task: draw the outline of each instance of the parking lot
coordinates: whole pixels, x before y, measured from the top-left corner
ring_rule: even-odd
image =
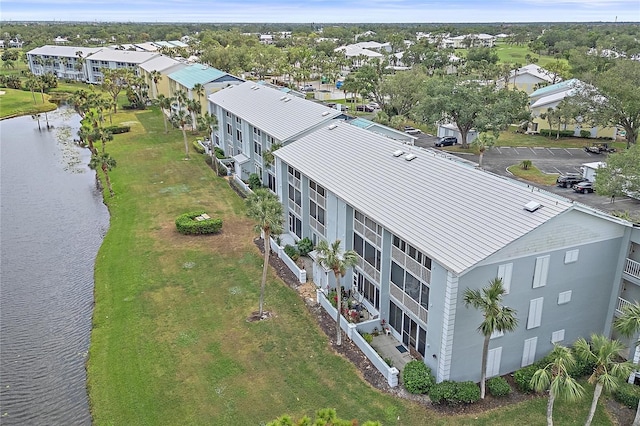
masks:
[[[513,177],[506,169],[511,166],[519,164],[524,160],[531,160],[533,165],[544,173],[554,174],[581,173],[581,166],[585,163],[590,163],[600,161],[606,161],[607,154],[594,154],[586,152],[580,148],[553,148],[531,147],[494,147],[485,152],[483,159],[483,169],[504,176]],[[582,194],[574,192],[571,188],[562,188],[554,186],[542,187],[547,191],[555,193],[567,198],[604,211],[626,211],[640,213],[640,201],[626,197],[617,197],[613,203],[611,198],[591,193]],[[414,145],[429,149],[434,149],[434,143],[438,138],[431,135],[423,134],[419,136]],[[450,153],[477,164],[479,159],[477,155],[470,154]]]

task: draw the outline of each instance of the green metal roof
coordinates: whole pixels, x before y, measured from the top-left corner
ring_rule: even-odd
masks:
[[[228,74],[215,68],[210,67],[202,64],[194,64],[186,67],[173,73],[169,74],[169,78],[177,82],[188,89],[192,89],[194,85],[199,83],[203,85],[217,80],[228,75]]]
[[[572,88],[579,81],[576,79],[571,79],[569,80],[563,81],[552,85],[546,86],[535,91],[528,96],[532,97],[536,97],[543,96],[548,93],[551,93],[568,89]]]

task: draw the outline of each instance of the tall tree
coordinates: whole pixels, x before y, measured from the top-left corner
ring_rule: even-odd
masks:
[[[483,157],[485,152],[493,146],[495,145],[499,133],[494,134],[488,132],[484,132],[479,135],[471,144],[479,153],[479,167],[482,168]]]
[[[549,394],[547,406],[547,426],[553,426],[553,409],[555,400],[566,400],[571,402],[575,402],[583,397],[584,391],[583,387],[574,379],[570,376],[569,372],[575,364],[575,359],[570,349],[563,346],[555,345],[553,350],[549,356],[549,362],[544,366],[536,371],[531,380],[531,385],[536,391],[540,392],[548,390]]]
[[[442,78],[436,77],[428,79],[424,85],[419,101],[413,109],[414,116],[425,123],[454,123],[460,132],[462,147],[468,149],[467,136],[474,127],[478,132],[491,131],[499,131],[505,129],[509,124],[518,123],[529,118],[529,114],[526,108],[528,104],[528,96],[523,92],[511,90],[496,90],[495,86],[468,79],[467,77],[447,76]]]
[[[317,262],[324,267],[333,271],[335,277],[336,283],[337,302],[336,306],[337,310],[336,319],[336,345],[340,347],[342,340],[342,335],[340,323],[340,319],[342,314],[342,306],[341,295],[342,291],[341,284],[341,279],[346,273],[347,269],[356,265],[358,261],[358,254],[353,250],[342,251],[341,246],[341,240],[336,240],[330,246],[324,239],[317,245],[316,250],[318,254],[317,258]]]
[[[187,110],[191,115],[192,130],[195,134],[197,123],[197,115],[199,115],[201,111],[201,105],[199,101],[195,99],[186,99],[185,104]]]
[[[600,195],[615,196],[629,194],[635,197],[640,197],[640,145],[636,144],[621,152],[617,153],[609,154],[606,160],[606,164],[598,169],[595,181],[595,189]]]
[[[201,98],[205,95],[205,89],[204,85],[200,83],[195,83],[192,89],[192,92],[196,94],[198,98],[198,101],[202,104]]]
[[[626,337],[637,337],[638,332],[640,332],[640,302],[636,302],[633,304],[625,307],[621,316],[616,319],[614,323],[614,328],[621,334]],[[633,426],[640,426],[640,400],[637,407],[635,418],[634,417]],[[639,345],[637,341],[636,346]]]
[[[590,363],[596,364],[594,370],[588,379],[589,383],[595,385],[594,393],[591,406],[585,426],[590,426],[597,407],[597,403],[603,390],[606,392],[614,391],[618,387],[620,383],[627,379],[633,370],[632,364],[626,361],[622,361],[621,355],[626,346],[616,340],[612,340],[602,335],[592,334],[590,343],[583,338],[579,338],[574,344],[574,350],[578,358]]]
[[[161,81],[163,77],[161,72],[156,70],[152,70],[150,74],[151,75],[151,79],[153,83],[154,91],[153,96],[154,98],[158,98],[159,94],[157,84]]]
[[[171,115],[171,120],[174,125],[182,130],[185,149],[185,159],[189,159],[189,149],[187,137],[186,132],[186,127],[192,124],[192,119],[190,114],[183,110],[179,109]]]
[[[103,80],[101,85],[102,89],[112,97],[113,103],[113,112],[117,114],[117,101],[119,93],[127,86],[130,71],[125,68],[114,69],[102,68]]]
[[[264,251],[263,268],[258,312],[259,318],[263,317],[263,312],[264,297],[269,260],[270,248],[270,236],[282,234],[283,212],[283,207],[276,195],[264,188],[259,188],[247,197],[247,215],[257,222],[256,231],[262,232]]]
[[[488,355],[488,351],[491,335],[495,332],[515,331],[518,321],[516,317],[516,311],[511,308],[502,305],[502,299],[505,292],[501,278],[496,278],[491,280],[488,286],[481,289],[475,289],[467,288],[464,293],[463,299],[466,307],[472,307],[482,312],[483,320],[478,328],[478,332],[484,336],[482,349],[481,374],[480,386],[481,390],[481,399],[485,398],[486,371]]]
[[[167,114],[169,114],[173,100],[173,98],[165,97],[163,93],[157,96],[157,104],[161,111],[163,117],[163,121],[166,135],[168,133],[167,120]]]
[[[627,148],[636,143],[640,132],[640,80],[640,62],[623,59],[615,60],[615,65],[604,72],[596,75],[593,81],[593,86],[585,84],[578,88],[581,102],[585,105],[584,109],[590,113],[591,120],[603,126],[615,126],[623,128],[626,133]]]

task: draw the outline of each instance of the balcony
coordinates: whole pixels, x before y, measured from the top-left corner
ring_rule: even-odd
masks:
[[[629,275],[635,278],[640,279],[640,262],[627,258],[625,262],[624,272]]]
[[[622,315],[624,311],[625,307],[630,306],[633,304],[629,301],[620,297],[619,297],[615,312],[616,317],[618,317]]]

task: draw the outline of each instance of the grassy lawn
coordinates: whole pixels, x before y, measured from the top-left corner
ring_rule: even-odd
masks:
[[[503,424],[516,422],[545,425],[545,399],[541,398],[480,415],[445,417],[419,405],[381,393],[364,382],[351,364],[331,351],[327,339],[308,312],[300,296],[270,272],[264,306],[277,315],[269,321],[248,324],[245,319],[257,308],[262,257],[253,243],[252,223],[244,216],[244,202],[193,152],[191,160],[185,162],[181,132],[175,129],[165,136],[161,116],[156,109],[142,112],[118,112],[113,122],[131,124],[131,133],[116,135],[108,150],[119,162],[111,177],[117,196],[105,198],[111,213],[111,224],[97,257],[95,272],[95,306],[88,368],[88,383],[92,413],[95,425],[144,424],[157,425],[196,424],[257,425],[287,413],[299,417],[325,407],[336,408],[340,417],[379,420],[385,425],[416,425]],[[178,235],[173,221],[181,213],[200,208],[225,221],[221,235],[194,237]],[[586,402],[575,406],[557,406],[558,419],[567,419],[567,424],[582,424],[590,404]],[[612,424],[601,412],[596,424]]]
[[[537,168],[533,165],[526,170],[522,169],[519,164],[511,166],[506,169],[515,176],[522,179],[541,185],[551,186],[554,185],[559,174],[547,174],[543,173]]]
[[[50,96],[45,93],[45,102],[43,103],[41,93],[35,93],[35,104],[34,97],[30,91],[25,91],[5,88],[1,88],[0,92],[6,92],[0,96],[0,119],[23,115],[29,115],[42,112],[55,110],[57,105],[48,101]]]

